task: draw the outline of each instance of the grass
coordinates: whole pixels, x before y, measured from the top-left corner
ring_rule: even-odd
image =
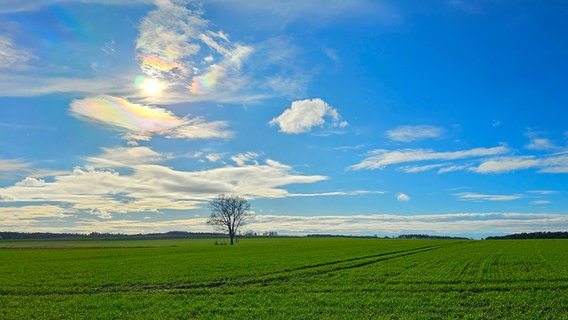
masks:
[[[568,319],[568,240],[467,241],[445,240],[399,240],[332,238],[267,238],[263,239],[243,239],[235,246],[214,246],[212,239],[131,241],[22,242],[0,242],[0,246],[13,248],[0,250],[0,319],[183,319],[194,318],[217,319],[436,319],[451,318],[474,319]]]

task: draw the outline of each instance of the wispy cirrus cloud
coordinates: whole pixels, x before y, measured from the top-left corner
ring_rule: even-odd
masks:
[[[364,170],[383,169],[389,166],[405,163],[409,163],[429,161],[446,161],[484,157],[502,154],[509,152],[509,148],[505,146],[500,146],[489,148],[477,148],[466,150],[447,152],[438,152],[428,149],[405,149],[390,151],[392,150],[380,149],[370,151],[365,158],[359,163],[349,167],[354,170]]]
[[[543,173],[568,173],[568,152],[560,152],[556,153],[536,156],[537,155],[523,156],[516,156],[492,158],[485,161],[471,170],[475,172],[489,174],[497,174],[529,169],[538,169],[538,172]]]
[[[417,125],[415,126],[400,126],[394,129],[387,131],[386,134],[389,139],[400,142],[409,142],[427,139],[437,138],[441,136],[445,132],[442,128],[434,126],[428,125]]]
[[[0,159],[0,174],[3,172],[7,173],[12,172],[25,170],[31,167],[31,163],[25,162],[19,159]]]
[[[290,134],[309,133],[313,127],[325,125],[326,121],[324,118],[331,118],[331,122],[330,127],[342,128],[346,127],[349,123],[340,120],[340,116],[336,109],[335,109],[321,99],[317,98],[314,99],[300,100],[292,102],[290,108],[285,110],[283,113],[269,122],[270,125],[278,125],[281,132]]]
[[[220,138],[229,138],[233,133],[224,130],[227,125],[225,121],[206,122],[198,118],[190,119],[178,117],[168,110],[161,108],[132,103],[125,99],[111,96],[100,96],[97,97],[75,100],[70,104],[70,113],[79,119],[95,123],[126,132],[125,138],[133,140],[147,140],[153,135],[161,135],[171,138],[199,139]]]
[[[18,46],[13,39],[9,37],[4,35],[0,35],[0,70],[4,69],[17,70],[22,70],[28,68],[28,61],[36,58],[29,50]]]
[[[482,194],[470,192],[466,192],[464,193],[460,193],[454,194],[459,200],[480,202],[481,201],[509,201],[518,200],[523,198],[526,196],[517,194],[513,195],[486,194]]]
[[[476,148],[465,150],[446,152],[440,152],[429,149],[400,149],[396,150],[380,149],[373,150],[367,153],[362,161],[348,168],[354,170],[380,170],[390,166],[396,166],[402,164],[408,164],[397,169],[407,173],[417,173],[437,169],[439,174],[457,171],[466,171],[484,174],[501,174],[520,170],[537,169],[539,173],[568,173],[568,151],[562,151],[551,153],[543,153],[528,155],[517,155],[515,150],[505,145],[496,147],[488,148]],[[550,150],[545,148],[537,151]],[[559,150],[559,148],[552,149]]]

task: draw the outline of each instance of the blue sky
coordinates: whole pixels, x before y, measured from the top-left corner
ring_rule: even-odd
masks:
[[[86,0],[3,1],[0,5],[0,230],[24,231],[141,233],[175,230],[209,231],[207,202],[220,193],[245,195],[251,202],[255,217],[243,230],[289,234],[328,233],[360,235],[422,233],[479,237],[518,232],[568,230],[568,59],[568,6],[564,2],[502,1],[384,1],[366,0],[298,1]]]

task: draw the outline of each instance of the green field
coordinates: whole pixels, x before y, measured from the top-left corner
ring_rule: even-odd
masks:
[[[363,239],[337,238],[256,238],[240,240],[236,246],[215,246],[211,239],[130,241],[38,241],[0,242],[0,319],[315,319],[434,319],[439,318],[484,319],[568,319],[568,240],[516,240],[487,241]]]

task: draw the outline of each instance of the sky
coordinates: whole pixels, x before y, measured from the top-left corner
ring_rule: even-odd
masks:
[[[301,1],[157,0],[5,0],[0,3],[0,231],[93,233],[102,232],[134,234],[173,231],[210,232],[208,202],[220,194],[241,194],[251,203],[254,219],[240,230],[295,235],[318,233],[385,236],[413,233],[475,237],[523,232],[568,230],[568,9],[566,1],[406,1],[360,0]]]

